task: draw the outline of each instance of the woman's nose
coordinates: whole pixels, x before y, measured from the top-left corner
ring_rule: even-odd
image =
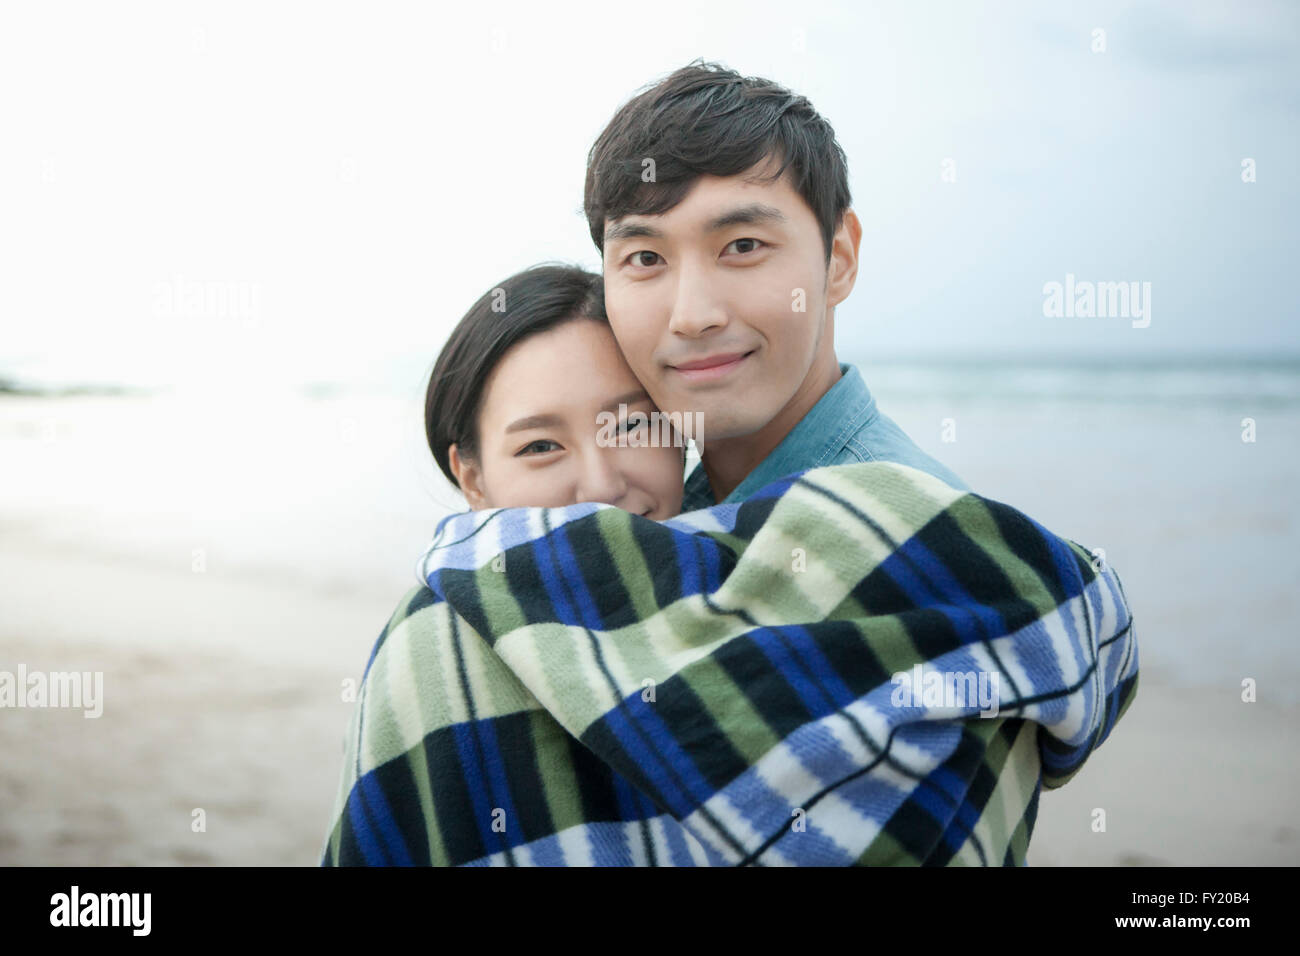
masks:
[[[622,471],[616,464],[617,456],[611,453],[617,449],[597,447],[590,449],[583,464],[577,491],[577,501],[594,502],[616,505],[623,499],[628,489],[628,483]]]

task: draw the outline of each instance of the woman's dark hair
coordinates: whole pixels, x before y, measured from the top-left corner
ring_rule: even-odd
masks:
[[[526,338],[577,318],[607,321],[602,276],[575,266],[548,263],[535,266],[510,276],[482,296],[461,319],[441,351],[430,376],[425,405],[425,428],[428,444],[440,469],[453,485],[459,485],[449,466],[448,446],[456,444],[462,457],[478,457],[478,415],[487,378],[509,348]]]
[[[658,215],[678,205],[701,174],[725,177],[742,173],[770,156],[780,160],[780,167],[769,179],[774,182],[789,168],[794,189],[804,198],[818,222],[828,263],[835,233],[851,201],[847,176],[847,161],[831,126],[806,99],[767,79],[747,77],[719,65],[696,60],[634,96],[619,109],[589,151],[583,205],[593,242],[603,252],[605,222],[629,215]],[[653,160],[653,177],[646,178],[648,161]]]

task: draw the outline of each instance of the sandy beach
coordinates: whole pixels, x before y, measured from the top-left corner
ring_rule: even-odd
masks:
[[[103,671],[103,714],[90,720],[74,709],[0,709],[0,865],[120,864],[315,865],[329,819],[350,708],[343,682],[358,679],[375,638],[414,575],[410,569],[436,518],[434,478],[422,458],[410,400],[301,404],[287,418],[243,413],[223,431],[188,405],[183,429],[147,400],[7,400],[0,403],[0,440],[16,464],[0,510],[0,670]],[[1134,607],[1144,665],[1137,699],[1114,733],[1066,788],[1044,793],[1029,856],[1031,865],[1300,864],[1300,825],[1293,819],[1300,788],[1300,705],[1277,691],[1289,672],[1260,670],[1260,700],[1241,702],[1240,676],[1277,653],[1262,637],[1255,643],[1219,633],[1177,601],[1180,575],[1134,545],[1101,512],[1078,519],[1078,539],[1110,542]],[[989,449],[931,447],[970,479],[1002,482],[993,497],[1032,496],[1032,479],[1006,468],[978,473]],[[1270,620],[1279,640],[1295,627],[1289,591],[1268,591],[1242,599]],[[1026,441],[1033,422],[1002,420],[1007,442]],[[1201,646],[1220,655],[1197,669],[1178,662]],[[1247,663],[1231,659],[1233,641],[1259,652]],[[1289,548],[1290,512],[1270,521]],[[1123,487],[1102,487],[1090,500],[1120,499]],[[1105,810],[1106,831],[1092,831],[1096,807]],[[935,410],[912,409],[909,431]],[[196,809],[204,811],[205,830],[192,829]],[[192,462],[183,473],[163,467],[178,460]]]

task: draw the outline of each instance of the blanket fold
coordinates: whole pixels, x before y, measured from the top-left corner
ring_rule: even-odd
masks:
[[[913,467],[877,462],[814,468],[782,479],[740,504],[722,505],[657,522],[602,504],[486,510],[448,516],[417,566],[421,584],[406,595],[373,647],[345,742],[345,760],[322,865],[1024,865],[1041,789],[1064,785],[1111,732],[1136,695],[1139,658],[1130,613],[1118,575],[1083,547],[1051,533],[1009,505],[957,490]]]

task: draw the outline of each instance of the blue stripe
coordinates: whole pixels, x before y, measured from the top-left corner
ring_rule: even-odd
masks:
[[[621,822],[602,822],[584,825],[592,857],[592,864],[596,866],[616,866],[629,867],[633,865],[630,847],[627,840],[626,825]]]
[[[512,548],[521,544],[526,544],[531,537],[529,520],[532,510],[524,508],[506,508],[499,517],[499,533],[502,546],[502,552],[507,552]]]
[[[580,562],[576,559],[567,528],[555,531],[551,536],[562,579],[569,587],[568,593],[573,597],[578,609],[579,620],[572,622],[591,629],[601,629],[603,624],[594,599],[586,583]]]
[[[368,675],[372,665],[381,647],[388,632],[387,625],[376,640],[366,664],[363,674],[363,683]]]
[[[943,825],[943,839],[954,851],[960,848],[960,843],[954,844],[951,838],[952,823],[956,815],[952,804],[941,799],[931,786],[927,786],[927,781],[922,781],[913,791],[910,797],[910,802],[924,810],[935,820]]]
[[[660,793],[670,792],[678,796],[677,802],[669,807],[679,819],[690,809],[705,802],[716,792],[699,771],[691,755],[657,712],[655,705],[644,700],[638,689],[624,700],[624,706],[606,714],[605,718],[631,757],[633,749],[645,756],[635,760],[638,766],[655,784]],[[669,769],[677,770],[676,775],[686,789],[690,799],[683,798],[678,784],[670,782]],[[649,750],[640,742],[647,737]],[[657,773],[650,773],[652,767],[658,769]]]
[[[372,771],[363,776],[359,782],[361,786],[368,810],[377,823],[377,829],[384,842],[388,857],[400,866],[412,866],[412,860],[404,839],[395,822],[390,808],[378,782],[376,773]]]
[[[667,814],[662,814],[659,819],[665,833],[672,865],[678,867],[692,867],[697,865],[691,854],[684,827],[673,817]]]
[[[694,536],[673,535],[673,541],[679,575],[676,594],[682,597],[692,596],[700,593],[702,583],[699,569],[696,561],[697,553]]]
[[[914,536],[886,561],[885,565],[904,562],[912,564],[922,578],[925,598],[949,619],[963,644],[968,644],[983,640],[988,634],[1006,634],[1005,619],[993,608],[973,601],[942,561],[918,538]],[[925,601],[914,597],[918,607],[926,607]],[[913,578],[914,586],[920,582]]]
[[[698,545],[704,556],[706,579],[708,589],[711,593],[717,591],[721,586],[722,582],[720,561],[721,547],[712,541],[700,541]]]
[[[552,561],[552,535],[545,535],[532,542],[533,557],[548,598],[552,604],[554,620],[567,625],[575,625],[579,623],[568,600],[563,582],[556,577]]]
[[[631,763],[639,769],[676,817],[687,815],[696,805],[681,790],[666,766],[663,758],[638,730],[643,719],[630,719],[622,707],[615,707],[600,719],[608,728]],[[641,694],[637,693],[624,704],[630,708],[632,700],[640,701]],[[645,716],[644,722],[649,723],[651,717]],[[689,772],[688,768],[684,766],[678,769]],[[659,736],[668,736],[665,732]]]
[[[457,724],[452,728],[455,746],[461,765],[471,805],[471,815],[484,847],[489,854],[509,846],[508,837],[510,818],[507,816],[507,833],[494,833],[491,828],[492,811],[495,807],[488,783],[481,772],[480,759],[482,754],[481,745],[475,728],[476,720]]]
[[[816,720],[838,709],[805,673],[778,635],[781,631],[763,627],[752,629],[747,635],[764,653],[790,688],[796,692],[812,719]]]
[[[367,866],[389,866],[388,859],[369,821],[364,805],[364,799],[358,786],[354,785],[347,802],[346,812],[351,824],[352,835],[360,849]]]
[[[761,500],[781,497],[808,469],[804,469],[784,476],[764,486],[746,500]]]
[[[1026,516],[1029,523],[1046,543],[1060,587],[1067,593],[1067,600],[1057,606],[1070,642],[1070,647],[1079,673],[1085,673],[1095,661],[1095,648],[1086,647],[1070,610],[1073,599],[1078,598],[1089,604],[1084,584],[1073,554],[1060,539]],[[1096,683],[1090,679],[1080,690],[1085,710],[1084,726],[1091,726],[1100,703],[1096,699]],[[1058,665],[1050,672],[1055,686],[1062,686],[1064,681],[1063,673]],[[1048,663],[1056,665],[1057,655],[1048,655]],[[1084,611],[1093,610],[1091,616],[1095,621],[1098,616],[1093,608]]]
[[[978,815],[973,809],[968,801],[962,800],[957,807],[955,816],[943,832],[943,840],[955,853],[960,851],[967,841],[973,838],[973,829],[978,821]]]
[[[567,867],[568,863],[557,835],[553,835],[535,840],[527,845],[535,865],[550,867]]]
[[[831,697],[833,704],[841,709],[854,701],[855,697],[816,642],[810,631],[804,626],[789,626],[781,629],[781,633],[791,640],[792,647],[803,663]],[[855,642],[865,644],[865,636],[860,629],[846,624],[843,635]]]
[[[498,807],[505,811],[505,833],[496,833],[497,839],[510,848],[525,841],[522,831],[522,817],[517,812],[513,803],[504,761],[496,731],[494,719],[481,719],[476,721],[490,785],[494,808]]]

